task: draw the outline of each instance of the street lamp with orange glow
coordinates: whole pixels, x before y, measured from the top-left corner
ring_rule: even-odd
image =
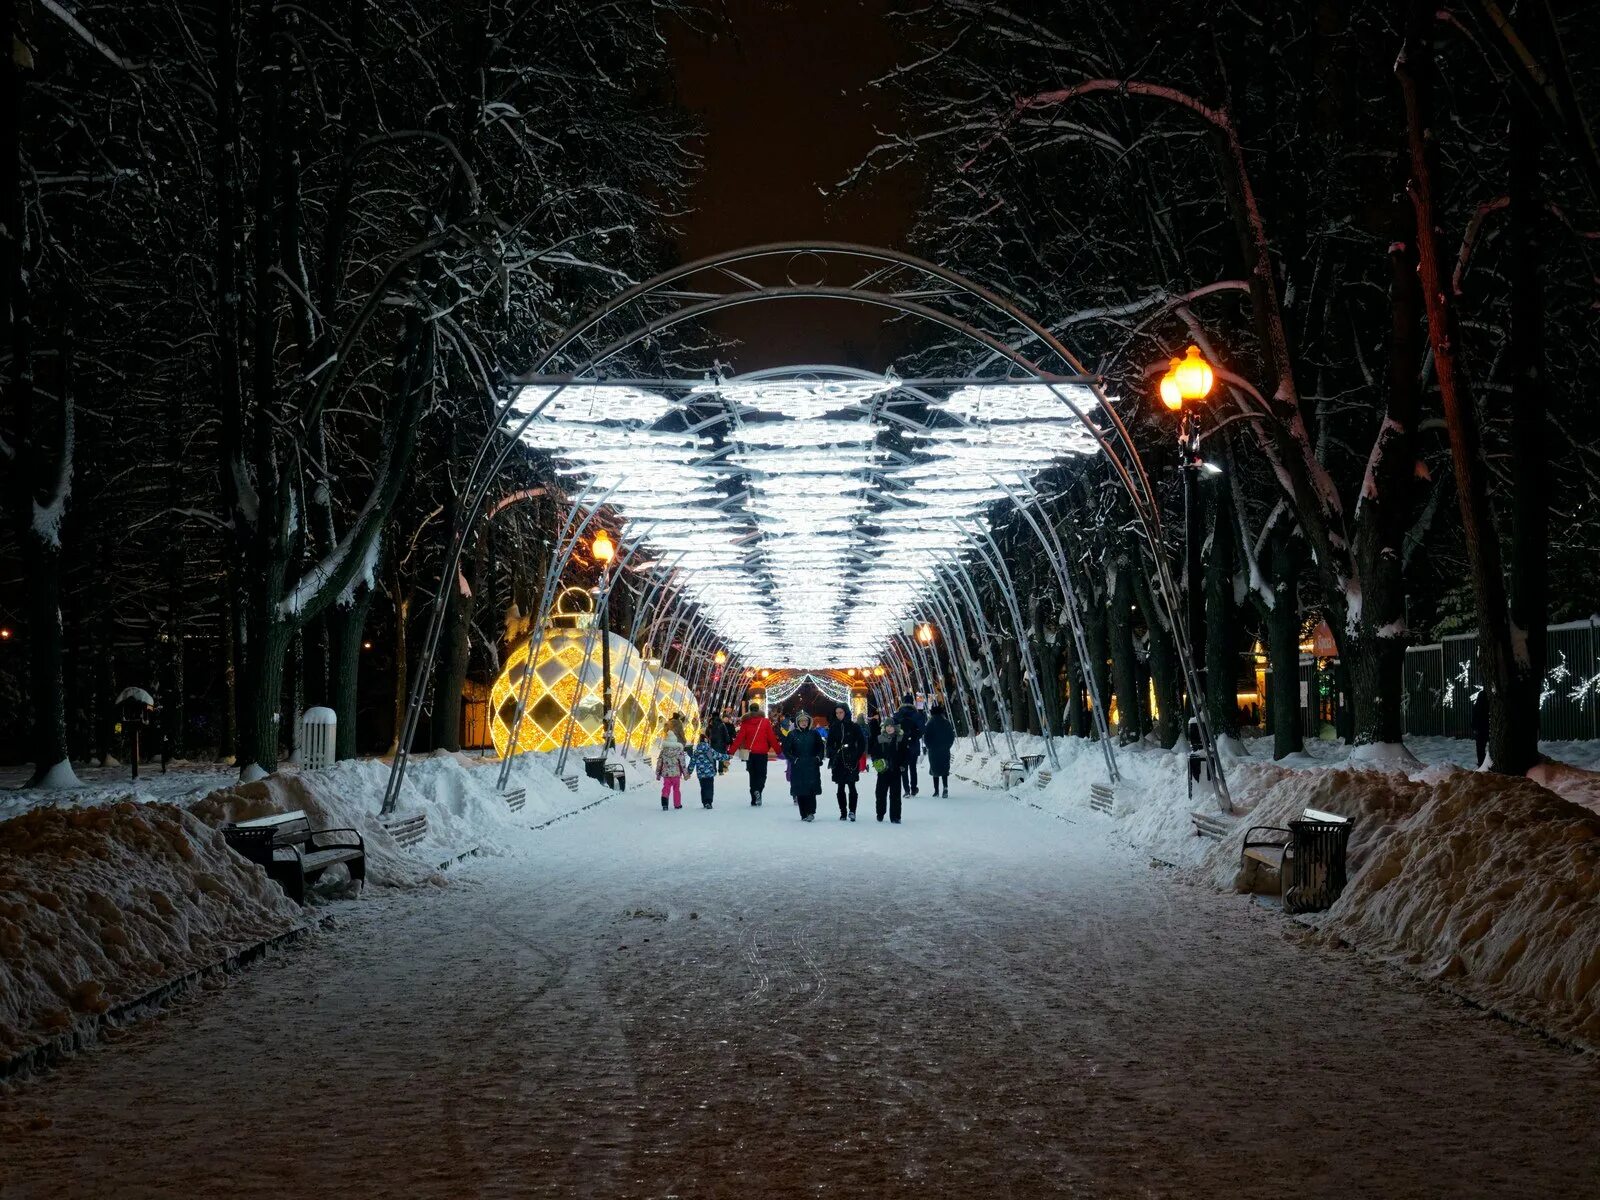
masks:
[[[602,699],[603,751],[608,756],[614,747],[613,699],[612,694],[609,643],[609,595],[611,566],[615,558],[616,548],[608,532],[602,528],[596,532],[591,543],[591,556],[601,567],[601,577],[597,589],[596,618],[599,622],[602,653]]]
[[[1200,456],[1199,407],[1212,391],[1216,374],[1197,346],[1189,345],[1183,359],[1172,358],[1165,374],[1160,379],[1158,393],[1165,408],[1179,415],[1178,440],[1183,481],[1185,520],[1185,583],[1186,621],[1193,679],[1199,683],[1199,694],[1190,696],[1189,742],[1192,751],[1200,744],[1199,713],[1205,694],[1204,613],[1201,554],[1203,542],[1197,480],[1202,471],[1215,471]],[[1191,753],[1190,785],[1191,789],[1199,766]]]

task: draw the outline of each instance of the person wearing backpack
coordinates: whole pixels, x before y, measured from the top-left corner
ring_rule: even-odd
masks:
[[[729,755],[715,747],[706,732],[702,731],[700,740],[689,755],[689,762],[699,782],[700,796],[703,808],[708,810],[713,807],[715,781],[724,764],[729,760]]]
[[[901,757],[902,793],[914,796],[918,794],[917,762],[920,754],[920,741],[926,720],[913,694],[907,693],[903,698],[902,706],[893,714],[893,721],[901,733],[904,744]]]

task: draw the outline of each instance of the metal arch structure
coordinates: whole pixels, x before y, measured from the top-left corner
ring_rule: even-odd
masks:
[[[1128,430],[1100,384],[1053,333],[1004,296],[946,268],[902,252],[850,243],[810,241],[766,244],[711,256],[677,267],[628,288],[559,335],[523,375],[502,381],[505,399],[485,431],[464,484],[461,519],[447,553],[383,801],[383,811],[391,812],[397,802],[416,728],[428,691],[443,625],[447,589],[482,516],[489,490],[523,433],[564,389],[577,385],[638,383],[650,387],[690,386],[700,381],[620,377],[648,373],[634,365],[639,352],[657,354],[662,337],[680,325],[750,304],[783,301],[829,301],[871,306],[933,324],[985,352],[977,370],[997,372],[951,380],[905,380],[906,385],[1020,383],[1045,387],[1092,438],[1110,465],[1134,512],[1148,552],[1160,613],[1175,640],[1188,687],[1191,711],[1219,805],[1231,808],[1163,541],[1160,512],[1153,487]],[[530,384],[546,384],[546,394],[514,423],[506,423],[512,396]],[[1068,394],[1067,384],[1089,389],[1095,397],[1094,419]]]

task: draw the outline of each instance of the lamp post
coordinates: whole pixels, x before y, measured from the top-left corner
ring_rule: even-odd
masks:
[[[1159,395],[1165,407],[1179,416],[1178,441],[1182,474],[1185,517],[1185,583],[1186,621],[1193,679],[1199,682],[1199,694],[1190,696],[1189,736],[1191,751],[1198,747],[1200,713],[1206,686],[1204,644],[1204,605],[1201,585],[1203,533],[1201,529],[1197,478],[1206,465],[1200,455],[1199,420],[1193,406],[1205,400],[1214,385],[1214,373],[1197,346],[1189,345],[1183,359],[1172,358],[1159,384]],[[1190,788],[1199,769],[1191,754]]]
[[[596,616],[600,623],[600,636],[602,652],[602,703],[603,753],[609,755],[614,746],[610,657],[609,646],[609,594],[611,566],[615,557],[615,546],[606,530],[601,528],[591,541],[591,555],[601,566],[599,596],[596,607]]]

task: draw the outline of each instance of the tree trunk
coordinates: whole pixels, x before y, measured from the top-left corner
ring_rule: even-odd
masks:
[[[1110,644],[1111,672],[1115,682],[1115,694],[1118,711],[1117,738],[1120,743],[1128,744],[1139,741],[1144,728],[1143,697],[1138,681],[1137,657],[1133,635],[1133,598],[1131,578],[1133,567],[1125,561],[1113,561],[1109,571],[1108,588],[1109,600],[1107,624]]]
[[[409,650],[408,627],[410,612],[410,595],[402,576],[398,561],[399,553],[391,551],[391,571],[389,591],[394,603],[393,653],[394,663],[394,680],[392,698],[392,734],[390,753],[397,752],[404,729],[409,699]]]
[[[1168,750],[1176,745],[1183,733],[1186,713],[1183,703],[1182,675],[1176,641],[1156,603],[1151,581],[1142,560],[1130,572],[1134,595],[1148,630],[1148,663],[1156,699],[1155,730],[1158,743]]]
[[[219,756],[225,761],[237,762],[238,738],[238,676],[241,642],[237,595],[234,586],[234,570],[230,567],[224,577],[220,591],[222,598],[223,654],[222,658],[225,682],[225,707],[223,713],[223,727],[218,749]]]
[[[1274,759],[1302,752],[1304,748],[1299,696],[1300,618],[1298,595],[1299,547],[1292,530],[1279,527],[1269,536],[1268,567],[1274,595],[1272,607],[1267,611],[1268,657],[1271,674],[1271,716],[1274,739]]]
[[[1360,583],[1358,610],[1338,634],[1340,657],[1348,669],[1353,744],[1400,743],[1404,735],[1403,676],[1407,636],[1404,543],[1407,534],[1417,454],[1416,431],[1421,415],[1422,322],[1424,303],[1418,271],[1417,241],[1404,182],[1406,171],[1402,155],[1395,194],[1380,232],[1389,241],[1391,322],[1384,419],[1372,445],[1354,519],[1353,552]]]
[[[33,256],[23,188],[26,175],[22,145],[22,61],[10,48],[25,44],[14,0],[6,0],[0,14],[7,46],[0,86],[0,269],[4,274],[9,320],[7,343],[10,354],[8,386],[10,415],[8,502],[17,525],[25,599],[31,751],[35,766],[29,784],[35,786],[50,776],[54,782],[73,783],[67,743],[62,665],[64,641],[60,607],[61,578],[60,527],[72,475],[73,418],[65,358],[61,359],[61,394],[51,407],[49,429],[38,427],[32,307]]]
[[[360,659],[363,648],[365,623],[373,600],[374,588],[362,587],[351,604],[336,606],[325,615],[329,637],[329,695],[337,717],[336,738],[336,758],[340,760],[356,757],[357,751],[357,711]]]
[[[1479,656],[1490,714],[1489,766],[1498,773],[1521,775],[1537,761],[1537,710],[1519,702],[1519,677],[1528,657],[1525,643],[1514,645],[1498,536],[1493,525],[1476,411],[1457,364],[1457,319],[1441,257],[1434,199],[1434,89],[1436,69],[1432,34],[1436,6],[1424,0],[1411,0],[1406,41],[1396,67],[1406,105],[1411,189],[1417,235],[1419,270],[1427,309],[1429,338],[1450,443],[1464,543],[1470,567],[1479,629]]]
[[[459,750],[463,695],[470,657],[470,635],[482,570],[484,539],[480,536],[472,551],[464,551],[458,572],[444,596],[445,612],[439,646],[439,661],[434,674],[431,718],[432,744],[435,749]],[[446,563],[451,548],[462,535],[460,499],[452,489],[446,508],[443,530]],[[459,447],[458,426],[452,425],[452,434],[447,442],[449,460],[453,460]],[[608,611],[606,628],[614,628]],[[608,610],[611,597],[607,595]]]
[[[1514,690],[1511,705],[1521,723],[1531,722],[1534,745],[1523,749],[1536,755],[1541,695],[1546,664],[1549,560],[1549,470],[1546,434],[1545,332],[1543,258],[1540,231],[1544,208],[1539,149],[1543,133],[1537,110],[1520,89],[1511,89],[1509,209],[1509,258],[1511,321],[1508,361],[1511,384],[1512,564],[1509,601],[1513,638],[1522,637],[1525,651],[1514,654]]]
[[[1234,594],[1234,578],[1238,569],[1235,517],[1232,508],[1230,480],[1216,475],[1203,482],[1201,489],[1206,495],[1210,524],[1208,548],[1204,566],[1205,638],[1204,652],[1206,661],[1205,692],[1208,719],[1215,738],[1238,738],[1239,728],[1236,680],[1239,672],[1238,640],[1239,616]]]

